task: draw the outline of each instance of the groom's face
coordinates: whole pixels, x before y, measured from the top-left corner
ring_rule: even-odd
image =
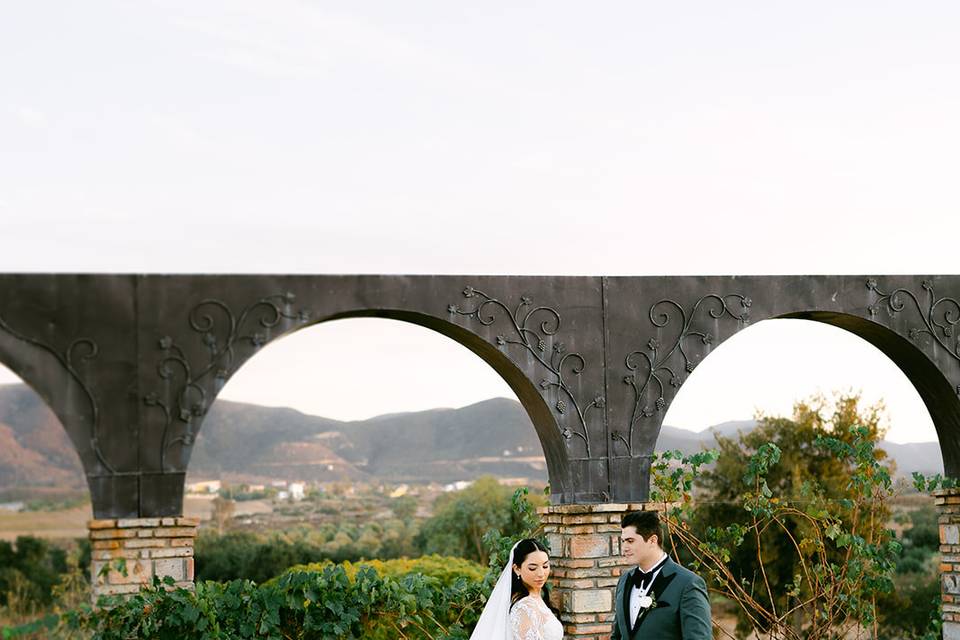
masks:
[[[626,560],[632,564],[643,566],[648,566],[651,562],[660,559],[661,553],[657,536],[653,535],[646,539],[639,535],[634,526],[622,527],[621,542],[621,551]]]

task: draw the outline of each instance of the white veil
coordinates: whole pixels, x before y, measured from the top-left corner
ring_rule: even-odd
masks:
[[[491,594],[476,626],[470,637],[470,640],[512,640],[509,619],[511,600],[511,577],[514,551],[519,541],[512,548],[507,563],[496,584]]]

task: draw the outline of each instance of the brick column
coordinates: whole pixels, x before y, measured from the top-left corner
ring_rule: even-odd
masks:
[[[939,513],[940,560],[941,590],[943,613],[943,640],[960,640],[960,489],[942,489],[934,492],[935,500]]]
[[[92,546],[91,576],[94,602],[101,595],[131,594],[138,592],[141,586],[151,584],[154,576],[162,578],[169,576],[175,580],[176,586],[192,588],[194,576],[194,540],[197,534],[198,518],[173,517],[108,520],[91,520],[88,524]],[[120,561],[125,562],[126,576],[120,569]]]
[[[611,504],[555,505],[538,508],[551,549],[552,581],[552,596],[561,608],[566,637],[581,640],[608,640],[614,614],[614,593],[620,574],[631,566],[622,559],[620,548],[621,520],[626,512],[657,508],[654,504]]]

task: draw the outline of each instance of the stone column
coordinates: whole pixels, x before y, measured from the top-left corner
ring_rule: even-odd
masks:
[[[941,593],[943,612],[943,640],[960,640],[960,488],[938,490],[934,492],[935,500],[939,513],[940,563],[939,568],[941,576]]]
[[[100,595],[132,594],[138,592],[141,586],[151,584],[154,577],[172,577],[178,587],[193,588],[194,570],[194,540],[197,534],[199,519],[182,517],[92,520],[88,524],[92,546],[91,576],[94,603]]]
[[[656,509],[654,504],[610,504],[558,505],[538,508],[551,549],[552,579],[552,595],[556,604],[561,606],[566,638],[581,640],[608,640],[614,615],[614,594],[619,575],[631,566],[622,560],[620,548],[621,520],[625,512]]]

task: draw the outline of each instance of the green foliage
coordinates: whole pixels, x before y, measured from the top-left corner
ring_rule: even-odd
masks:
[[[493,529],[484,533],[483,544],[488,554],[488,567],[486,582],[492,587],[509,557],[513,545],[519,540],[529,538],[535,538],[549,549],[549,542],[542,534],[542,525],[536,511],[536,504],[531,500],[529,490],[525,487],[515,490],[511,497],[510,511],[513,517],[511,523],[516,527],[505,535],[498,529]],[[538,496],[537,503],[543,503]]]
[[[940,640],[942,632],[940,578],[934,573],[898,576],[894,590],[879,597],[877,603],[879,618],[879,634],[877,640],[901,640],[907,638],[918,640]]]
[[[397,514],[406,518],[373,520],[359,525],[347,521],[270,534],[233,532],[222,535],[204,533],[197,539],[195,551],[198,580],[226,580],[248,579],[261,583],[278,576],[292,566],[331,562],[356,562],[376,558],[382,560],[431,554],[460,557],[486,564],[492,556],[498,562],[502,554],[490,538],[503,538],[506,549],[525,532],[536,530],[539,525],[534,503],[544,503],[543,497],[530,498],[526,489],[520,489],[515,496],[510,488],[500,486],[494,478],[484,478],[463,491],[441,496],[437,501],[434,517],[422,524],[411,518],[416,506],[415,501],[401,499],[396,502]]]
[[[5,632],[4,638],[27,637],[32,633],[55,626],[57,637],[92,637],[97,640],[168,639],[194,638],[203,640],[266,639],[345,639],[384,640],[401,637],[411,640],[465,640],[480,614],[486,594],[481,581],[483,568],[462,559],[434,556],[413,560],[375,561],[371,563],[296,567],[260,587],[248,579],[221,583],[210,581],[199,582],[194,591],[173,588],[173,580],[157,581],[129,599],[101,598],[97,610],[85,605],[64,614],[54,625],[49,618]]]
[[[6,626],[0,629],[0,639],[5,640],[40,640],[49,638],[54,631],[59,626],[60,618],[54,614],[50,614],[25,624],[14,626]]]
[[[935,508],[927,506],[913,511],[905,519],[911,526],[904,531],[900,539],[903,550],[897,565],[897,574],[927,574],[934,571],[934,559],[939,550],[939,538],[938,515]]]
[[[516,495],[507,487],[501,486],[494,477],[485,476],[479,479],[466,489],[442,495],[435,502],[433,516],[423,523],[419,538],[423,552],[459,556],[484,564],[491,562],[490,543],[494,538],[515,541],[531,529],[531,522],[536,521],[535,530],[539,523],[536,519],[535,506],[526,489],[520,490]],[[501,547],[495,546],[494,561],[503,556]],[[505,542],[508,552],[511,543]],[[545,502],[538,497],[537,503]]]
[[[88,496],[84,494],[72,495],[56,498],[40,498],[27,500],[24,504],[24,511],[57,511],[73,509],[88,505],[90,501]]]
[[[410,522],[414,517],[418,508],[418,503],[415,497],[409,496],[403,496],[392,500],[391,509],[397,518],[404,522]]]
[[[40,539],[26,537],[18,539],[15,546],[0,542],[0,578],[3,582],[0,607],[0,625],[3,631],[2,638],[42,639],[50,637],[49,629],[57,624],[57,618],[51,612],[74,607],[90,601],[89,575],[90,543],[86,540],[78,540],[76,545],[68,549]]]
[[[476,563],[462,558],[430,555],[413,559],[369,560],[358,563],[345,562],[341,564],[350,580],[354,580],[358,572],[364,567],[372,567],[381,577],[397,578],[416,573],[436,578],[443,586],[450,586],[460,579],[464,579],[470,582],[479,582],[484,578],[485,569]],[[293,566],[286,572],[321,571],[332,563],[313,563],[315,564]]]
[[[889,515],[886,503],[893,489],[884,453],[874,448],[880,436],[878,407],[860,410],[857,396],[840,397],[831,416],[825,417],[823,399],[796,405],[792,419],[764,418],[757,429],[736,439],[718,437],[719,454],[710,452],[684,457],[677,452],[657,455],[652,463],[654,498],[665,503],[672,545],[678,542],[690,562],[703,571],[720,593],[738,604],[738,636],[755,630],[782,638],[830,638],[856,627],[877,627],[876,599],[892,591],[894,570],[901,546],[883,527]],[[693,510],[692,488],[700,477],[707,491],[700,505]],[[709,471],[702,468],[715,460],[717,465]]]
[[[913,471],[912,476],[914,486],[920,493],[928,493],[940,489],[948,489],[957,487],[957,480],[953,478],[944,477],[939,473],[930,476],[926,476],[919,472]]]
[[[52,604],[52,589],[59,581],[61,575],[68,572],[67,552],[63,549],[52,545],[46,540],[30,536],[19,536],[13,544],[6,541],[0,541],[0,605],[5,606],[10,604],[10,594],[16,588],[19,592],[17,597],[28,601],[39,608]]]
[[[414,542],[417,523],[389,519],[372,521],[359,526],[348,522],[322,525],[314,529],[303,529],[265,534],[246,532],[232,532],[221,535],[206,533],[197,538],[195,551],[198,580],[220,580],[250,579],[260,583],[276,576],[292,566],[329,561],[336,562],[357,561],[369,558],[386,559],[420,554]]]
[[[55,637],[103,640],[162,640],[186,638],[205,640],[263,639],[268,640],[356,639],[373,640],[466,640],[482,609],[491,586],[480,565],[458,557],[427,556],[415,559],[378,560],[341,564],[323,563],[294,567],[258,587],[252,580],[235,580],[224,583],[209,581],[198,582],[195,591],[173,588],[173,581],[157,582],[129,599],[102,598],[96,610],[85,604],[68,611],[52,624],[49,619],[8,631],[7,637],[27,638],[36,631],[54,628]],[[540,525],[526,489],[519,489],[510,497],[511,513],[521,528],[517,537],[534,537]],[[512,544],[514,539],[493,534],[485,538],[491,558]],[[250,540],[234,533],[234,539]]]
[[[240,502],[244,501],[261,500],[273,498],[278,492],[274,487],[266,487],[262,490],[258,491],[242,491],[240,487],[236,486],[228,486],[220,489],[218,495],[223,498]]]
[[[88,633],[98,640],[167,640],[194,638],[199,640],[282,639],[357,639],[376,640],[402,637],[411,640],[462,640],[468,637],[467,626],[474,624],[483,604],[479,585],[461,578],[446,586],[433,577],[415,573],[396,578],[380,576],[372,567],[362,566],[351,580],[343,566],[328,565],[317,571],[290,571],[271,583],[257,587],[252,581],[204,582],[196,585],[196,590],[172,589],[172,581],[155,583],[130,599],[104,602],[108,606],[96,611],[85,608],[62,617],[61,630],[65,633]]]

